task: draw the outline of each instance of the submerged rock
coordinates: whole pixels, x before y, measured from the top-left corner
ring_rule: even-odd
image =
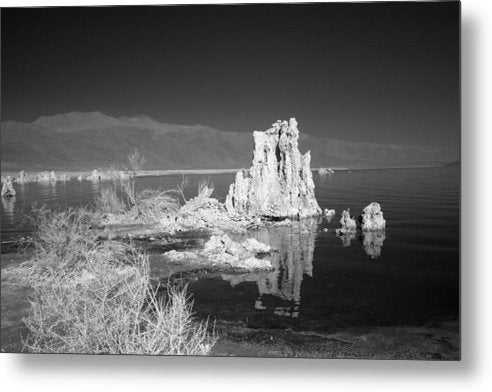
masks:
[[[171,261],[175,262],[187,260],[185,261],[193,261],[197,259],[198,258],[197,254],[193,252],[183,251],[179,252],[175,250],[172,250],[165,253],[166,257]]]
[[[225,203],[228,213],[235,214],[257,215],[278,218],[293,217],[306,217],[320,214],[321,210],[316,200],[314,192],[314,184],[310,167],[311,156],[309,151],[303,155],[299,152],[298,145],[299,133],[296,120],[292,117],[289,122],[280,120],[273,124],[271,128],[264,132],[255,131],[253,135],[255,144],[252,166],[248,171],[244,170],[237,173],[235,181],[230,187]]]
[[[271,251],[271,247],[269,245],[262,243],[257,240],[253,238],[249,238],[243,242],[242,246],[248,251],[254,253],[268,253]]]
[[[285,220],[278,221],[273,223],[272,226],[275,227],[288,227],[292,226],[293,222],[289,219],[283,219]]]
[[[257,254],[270,253],[271,247],[252,238],[247,239],[241,243],[232,240],[226,233],[222,235],[215,235],[211,236],[210,240],[205,243],[204,248],[204,252],[210,254],[226,254],[243,259],[249,258]]]
[[[210,253],[215,252],[225,252],[227,248],[227,245],[230,245],[231,240],[230,239],[227,235],[223,235],[222,237],[218,235],[212,235],[209,241],[206,242],[204,246],[204,252]]]
[[[12,197],[16,195],[16,191],[13,187],[12,181],[13,183],[13,178],[9,176],[2,178],[2,185],[1,196],[4,197]]]
[[[386,222],[383,215],[380,204],[376,202],[373,202],[366,206],[363,210],[361,217],[359,218],[360,226],[362,231],[380,231],[385,229]]]
[[[165,253],[164,256],[171,261],[193,261],[197,267],[220,266],[242,270],[272,270],[272,265],[269,259],[255,257],[259,254],[269,253],[271,249],[269,246],[253,239],[248,239],[241,243],[232,240],[226,233],[222,235],[213,235],[204,245],[204,249],[193,252],[188,251],[178,252],[173,250]]]

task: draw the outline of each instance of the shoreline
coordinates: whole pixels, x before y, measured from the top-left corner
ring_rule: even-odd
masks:
[[[272,324],[257,322],[253,319],[245,321],[226,317],[217,317],[214,321],[218,338],[209,355],[224,357],[251,357],[288,358],[292,357],[305,358],[327,358],[429,360],[456,361],[460,359],[459,338],[459,319],[445,319],[418,324],[406,323],[393,325],[383,322],[377,325],[360,325],[349,327],[338,326],[328,329],[319,329],[314,326],[304,329],[297,329],[286,323]],[[21,318],[29,316],[30,305],[28,298],[32,293],[33,288],[26,283],[17,283],[11,274],[19,264],[29,258],[29,254],[21,254],[13,252],[1,255],[6,262],[1,266],[2,274],[1,284],[2,302],[10,304],[2,312],[2,338],[1,351],[15,353],[24,352],[21,338],[26,339],[29,332]],[[216,271],[204,272],[181,263],[171,263],[151,273],[154,282],[161,281],[162,277],[155,274],[165,272],[165,275],[174,279],[194,280],[210,274],[221,273]],[[194,307],[195,314],[200,321],[206,320],[209,312],[206,306],[202,307]],[[155,259],[160,258],[158,254],[150,253]]]
[[[245,168],[236,168],[234,169],[163,169],[143,170],[137,171],[137,177],[146,177],[159,176],[205,174],[212,174],[235,173],[242,170],[249,170]],[[408,169],[420,169],[429,168],[446,167],[450,164],[446,162],[447,163],[422,165],[407,165],[385,166],[381,166],[361,167],[357,166],[351,167],[325,167],[337,172],[357,171],[372,170],[385,170]],[[90,175],[93,171],[74,171],[52,170],[56,173],[63,173],[71,177],[86,176]],[[7,170],[9,171],[1,171],[1,176],[15,176],[20,172],[18,171]],[[47,170],[24,170],[27,175],[49,171]],[[311,168],[312,172],[318,172],[323,167],[318,167],[316,168]],[[103,173],[106,171],[102,170],[100,171]]]

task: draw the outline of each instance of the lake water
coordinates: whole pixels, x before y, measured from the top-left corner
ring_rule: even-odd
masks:
[[[337,214],[330,222],[326,218],[308,220],[300,226],[255,232],[250,234],[280,250],[271,257],[276,271],[266,273],[235,275],[215,275],[191,281],[189,287],[195,299],[195,309],[199,316],[231,320],[243,320],[251,327],[265,327],[332,332],[345,328],[399,325],[430,325],[444,321],[456,321],[459,316],[459,215],[460,171],[457,167],[369,170],[340,172],[322,177],[315,173],[316,197],[321,207],[335,209]],[[28,234],[29,226],[23,218],[33,202],[59,208],[90,204],[108,183],[74,182],[52,184],[14,184],[18,195],[10,200],[2,198],[2,242]],[[334,234],[342,209],[350,208],[353,215],[359,214],[362,208],[373,201],[378,201],[381,205],[388,225],[384,234],[341,239]],[[223,200],[235,174],[191,175],[187,195],[192,197],[201,178],[210,179],[215,185],[215,196]],[[138,188],[172,188],[181,182],[181,175],[138,178]]]

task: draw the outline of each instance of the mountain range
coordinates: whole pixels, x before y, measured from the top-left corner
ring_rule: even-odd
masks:
[[[2,171],[35,170],[59,170],[72,171],[119,166],[126,161],[126,156],[136,148],[142,152],[146,159],[145,170],[189,169],[229,169],[250,167],[253,149],[252,132],[220,131],[204,125],[184,125],[161,123],[145,115],[115,118],[99,112],[72,112],[63,114],[43,116],[32,122],[5,121],[1,123],[1,157]],[[352,142],[314,136],[303,132],[301,122],[299,145],[301,153],[311,149],[312,167],[379,167],[445,164],[459,160],[459,152],[453,149],[429,146],[411,146]]]

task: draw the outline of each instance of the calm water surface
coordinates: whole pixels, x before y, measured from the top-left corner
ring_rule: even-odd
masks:
[[[348,327],[359,328],[375,326],[404,325],[418,325],[457,320],[459,312],[459,168],[440,168],[376,170],[340,172],[322,177],[315,174],[316,196],[321,208],[334,208],[338,214],[329,222],[326,218],[309,220],[298,226],[251,233],[258,239],[271,244],[279,251],[271,257],[276,271],[266,273],[214,276],[190,282],[190,289],[194,296],[196,312],[200,315],[229,320],[244,320],[250,327],[268,327],[331,332]],[[17,196],[10,200],[2,198],[2,242],[27,234],[30,228],[22,221],[33,202],[60,208],[90,204],[108,183],[73,182],[50,185],[35,184],[15,185]],[[342,209],[349,208],[354,215],[373,200],[381,204],[388,227],[384,234],[341,239],[334,234]],[[196,193],[196,184],[203,178],[209,178],[215,185],[215,196],[223,200],[235,174],[215,174],[209,175],[189,176],[188,197]],[[181,175],[138,178],[138,188],[172,188],[181,182]]]

